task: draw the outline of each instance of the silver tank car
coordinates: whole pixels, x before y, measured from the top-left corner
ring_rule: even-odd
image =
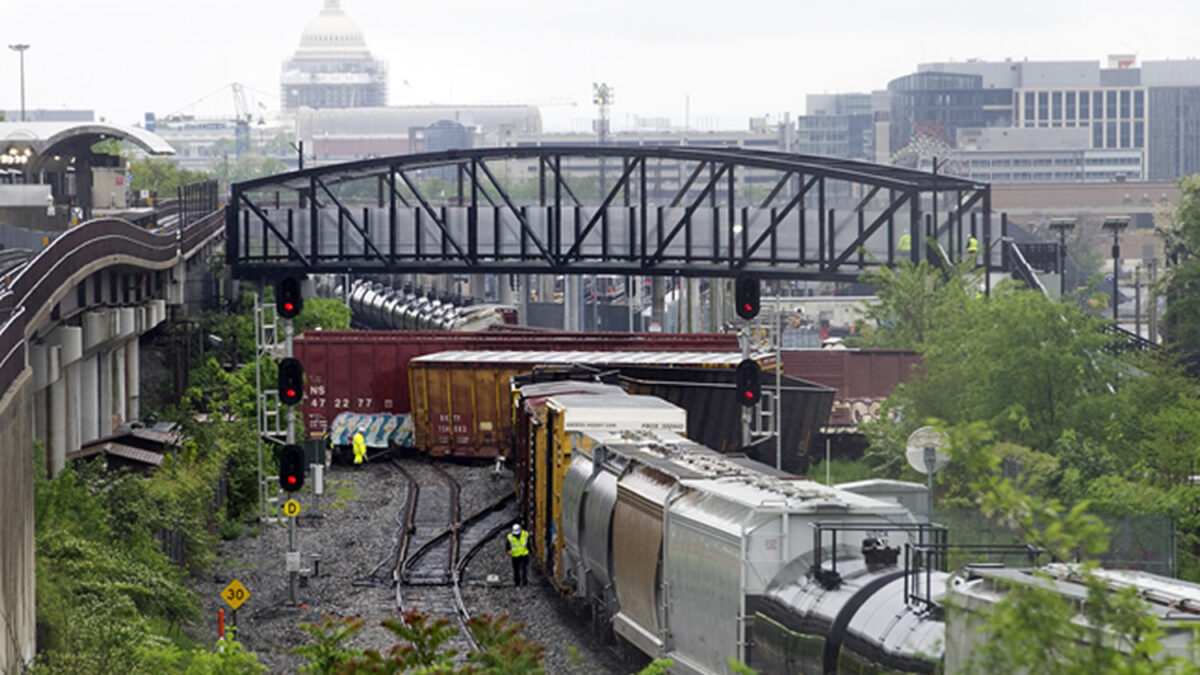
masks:
[[[945,594],[948,573],[932,570],[905,571],[892,560],[873,564],[850,547],[840,547],[836,577],[812,574],[812,556],[803,556],[785,566],[766,589],[755,615],[755,655],[752,666],[765,675],[826,675],[830,673],[934,673],[943,658],[945,625],[938,605]],[[929,593],[922,587],[929,583]]]
[[[367,327],[376,329],[474,331],[486,330],[488,326],[504,322],[504,313],[513,311],[511,307],[489,304],[460,307],[445,299],[431,298],[408,290],[389,288],[379,283],[361,279],[353,282],[350,287],[349,302],[356,322]],[[340,285],[334,289],[340,291]]]

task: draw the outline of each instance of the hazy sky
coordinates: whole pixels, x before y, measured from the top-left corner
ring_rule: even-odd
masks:
[[[688,96],[692,126],[744,128],[748,116],[804,112],[804,94],[879,89],[889,80],[914,70],[918,62],[983,58],[1102,60],[1108,53],[1137,53],[1140,59],[1183,59],[1199,56],[1200,1],[1176,0],[1062,2],[1058,0],[958,1],[655,0],[342,0],[343,9],[363,28],[369,49],[390,64],[390,103],[543,103],[546,126],[558,130],[583,129],[595,112],[589,98],[592,80],[603,80],[615,87],[614,127],[622,128],[632,116],[667,117],[682,125]],[[280,63],[296,49],[302,28],[319,13],[324,0],[0,0],[0,44],[26,43],[27,108],[90,108],[114,122],[133,123],[146,111],[233,115],[232,97],[227,89],[196,107],[190,104],[234,81],[248,85],[251,96],[270,108],[277,107]],[[19,108],[18,54],[0,49],[0,108]]]

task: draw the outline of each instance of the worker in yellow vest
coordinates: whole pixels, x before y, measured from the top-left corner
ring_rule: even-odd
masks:
[[[359,427],[353,436],[352,440],[352,444],[354,456],[354,465],[361,465],[365,460],[367,452],[364,433],[366,429]]]
[[[970,261],[973,264],[977,264],[977,256],[979,248],[978,241],[974,235],[968,236],[966,251]]]
[[[909,233],[905,233],[900,236],[898,243],[898,250],[901,252],[911,252],[911,237]]]
[[[522,586],[527,585],[527,568],[530,545],[528,532],[524,531],[519,524],[513,524],[511,533],[507,537],[507,549],[512,561],[514,586]]]

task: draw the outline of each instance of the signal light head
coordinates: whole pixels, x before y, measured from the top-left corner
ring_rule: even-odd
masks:
[[[278,370],[278,392],[281,402],[286,405],[295,405],[300,403],[303,397],[303,367],[299,360],[290,357],[280,360]]]
[[[279,281],[275,287],[276,311],[283,318],[291,319],[298,315],[303,309],[303,297],[300,278],[295,277],[287,277]]]
[[[760,311],[760,291],[759,282],[756,277],[747,275],[736,278],[735,285],[736,309],[739,317],[748,321],[754,319]]]
[[[279,476],[281,488],[288,492],[294,492],[303,488],[305,467],[303,451],[298,445],[285,445],[279,452]]]
[[[739,402],[746,407],[751,407],[757,405],[761,396],[761,366],[753,359],[748,358],[742,360],[738,365],[736,371],[736,384],[739,395]]]

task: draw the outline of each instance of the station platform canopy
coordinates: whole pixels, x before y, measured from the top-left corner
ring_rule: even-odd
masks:
[[[102,122],[39,121],[35,122],[0,122],[0,154],[6,154],[12,157],[25,157],[18,168],[28,171],[36,170],[51,162],[56,164],[62,162],[62,158],[82,155],[95,143],[111,138],[129,141],[150,155],[172,155],[175,151],[166,140],[154,133],[138,127]]]

